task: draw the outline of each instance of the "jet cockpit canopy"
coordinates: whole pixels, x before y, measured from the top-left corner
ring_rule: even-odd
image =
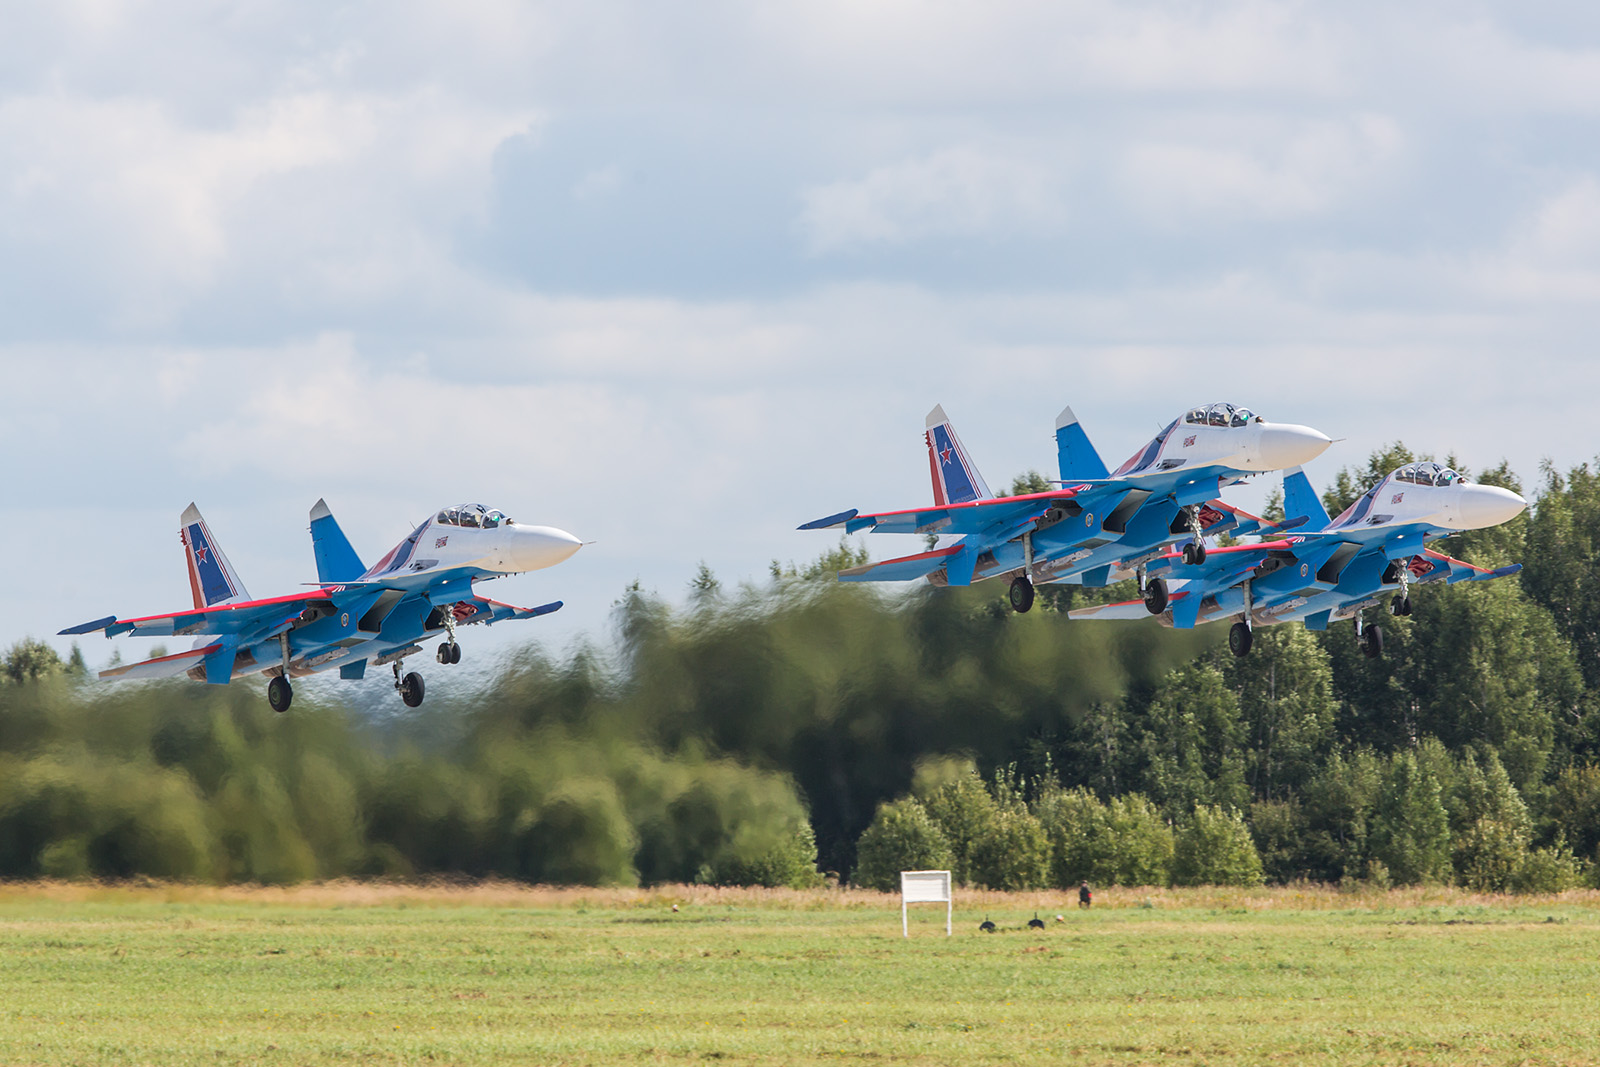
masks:
[[[1393,472],[1392,477],[1394,481],[1430,486],[1445,487],[1466,482],[1466,478],[1450,468],[1435,462],[1419,462],[1404,466]]]
[[[1242,427],[1253,421],[1262,421],[1251,409],[1226,403],[1217,403],[1192,409],[1185,417],[1185,423],[1193,425],[1206,425],[1218,427]]]
[[[513,525],[513,521],[501,511],[487,508],[483,505],[473,503],[445,509],[438,513],[434,521],[438,524],[474,528],[495,529],[502,525]]]

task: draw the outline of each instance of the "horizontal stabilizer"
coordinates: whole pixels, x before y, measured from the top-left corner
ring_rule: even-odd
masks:
[[[830,516],[802,524],[796,529],[805,530],[823,529],[843,524],[856,517],[859,513],[859,509],[851,509]]]
[[[859,566],[840,571],[838,577],[840,581],[850,582],[871,581],[909,581],[924,577],[947,564],[948,560],[962,550],[958,544],[946,548]]]
[[[218,642],[204,647],[166,656],[146,660],[136,663],[120,665],[100,672],[98,676],[101,680],[114,679],[150,679],[172,677],[185,673],[202,662],[206,656],[222,649],[222,644]]]
[[[1075,608],[1066,615],[1071,619],[1093,619],[1098,622],[1111,621],[1137,622],[1141,619],[1152,619],[1152,615],[1142,600],[1124,600],[1113,605],[1091,605],[1086,608]],[[1170,604],[1178,605],[1189,598],[1189,594],[1180,589],[1171,596]]]
[[[117,622],[116,615],[106,617],[58,631],[58,635],[81,635],[95,632],[103,629]]]

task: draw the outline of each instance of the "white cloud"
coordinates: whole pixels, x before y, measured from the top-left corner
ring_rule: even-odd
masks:
[[[993,155],[968,148],[951,148],[920,158],[874,168],[861,179],[816,186],[803,192],[804,207],[798,222],[809,250],[816,255],[860,246],[905,244],[922,239],[953,236],[999,236],[1027,229],[1060,227],[1066,216],[1059,179],[1046,168],[1027,161]]]
[[[1383,116],[1361,115],[1346,120],[1297,123],[1282,133],[1220,129],[1215,140],[1205,142],[1172,140],[1135,143],[1128,148],[1122,165],[1126,195],[1144,212],[1167,224],[1208,226],[1238,218],[1277,219],[1321,213],[1374,183],[1403,150],[1404,138],[1396,121]],[[1225,143],[1230,136],[1250,143]]]

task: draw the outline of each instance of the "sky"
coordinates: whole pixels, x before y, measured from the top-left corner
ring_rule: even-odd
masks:
[[[1052,465],[1055,414],[1070,404],[1112,465],[1192,405],[1225,399],[1341,440],[1307,470],[1317,484],[1395,439],[1477,470],[1506,460],[1531,484],[1545,459],[1564,469],[1594,459],[1600,291],[1600,7],[1575,3],[1066,0],[772,0],[768,2],[370,2],[62,0],[49,6],[6,2],[0,64],[0,438],[8,459],[0,547],[11,573],[0,594],[0,648],[90,619],[172,611],[190,602],[177,538],[178,514],[196,501],[252,595],[291,593],[314,576],[306,513],[324,497],[369,563],[441,505],[475,500],[594,541],[561,567],[493,583],[497,600],[568,605],[549,618],[462,635],[469,657],[535,640],[554,652],[608,639],[611,608],[632,581],[676,602],[703,561],[728,586],[764,580],[772,560],[806,562],[834,542],[797,524],[838,510],[907,508],[929,499],[922,420],[941,402],[991,486]],[[147,654],[152,641],[85,642],[89,663]],[[884,535],[875,556],[902,554],[908,542]],[[1229,495],[1251,508],[1270,485]]]

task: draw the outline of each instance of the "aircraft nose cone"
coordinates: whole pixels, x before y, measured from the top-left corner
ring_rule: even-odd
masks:
[[[1262,427],[1260,441],[1260,453],[1264,469],[1271,470],[1285,469],[1304,464],[1318,457],[1332,444],[1332,440],[1313,428],[1294,424],[1280,424],[1268,423]]]
[[[1463,528],[1476,529],[1491,527],[1509,521],[1525,510],[1527,503],[1520,495],[1502,487],[1476,484],[1467,484],[1460,487],[1459,509]]]
[[[553,566],[569,558],[582,546],[583,542],[570,533],[556,528],[541,526],[517,526],[512,528],[514,533],[512,549],[516,570],[534,570]]]

